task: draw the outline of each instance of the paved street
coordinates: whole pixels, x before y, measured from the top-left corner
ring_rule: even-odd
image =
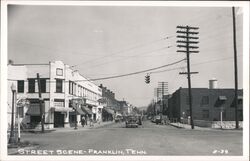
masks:
[[[176,155],[242,155],[242,131],[230,130],[199,130],[181,129],[168,125],[157,125],[149,121],[144,121],[143,125],[138,128],[125,128],[125,123],[115,123],[102,127],[94,129],[64,130],[62,129],[48,133],[40,134],[28,133],[22,134],[22,141],[28,141],[39,145],[35,147],[41,151],[34,151],[40,154],[63,154],[61,153],[69,154],[98,155],[96,154],[109,155]],[[21,148],[20,154],[30,154],[31,150],[23,152]],[[59,151],[61,150],[68,150],[66,151]]]

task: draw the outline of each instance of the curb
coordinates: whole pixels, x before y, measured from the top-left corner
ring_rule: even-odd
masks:
[[[184,129],[184,127],[178,126],[170,123],[169,125],[173,126],[174,127],[179,128],[182,129],[180,128]]]

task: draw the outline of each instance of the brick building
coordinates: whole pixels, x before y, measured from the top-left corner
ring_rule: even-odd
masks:
[[[219,89],[197,88],[192,88],[192,111],[194,120],[217,121],[221,120],[221,111],[223,116],[223,121],[235,121],[235,110],[234,103],[235,105],[234,89]],[[187,118],[190,114],[189,107],[189,103],[188,88],[180,88],[174,92],[168,100],[168,115],[170,118],[177,118],[179,121],[181,118]],[[243,104],[242,106],[243,98],[243,89],[238,90],[238,115],[239,121],[243,121]]]

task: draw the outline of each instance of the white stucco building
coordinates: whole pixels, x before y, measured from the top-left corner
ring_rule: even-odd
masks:
[[[29,100],[30,104],[29,106],[21,107],[19,109],[20,117],[23,125],[32,126],[38,125],[40,121],[40,112],[38,88],[37,73],[39,73],[41,88],[41,97],[44,102],[45,122],[45,128],[68,127],[74,123],[76,118],[77,118],[78,125],[84,115],[95,120],[101,119],[102,107],[98,101],[102,96],[101,88],[81,75],[77,70],[74,70],[69,66],[60,61],[57,61],[46,64],[12,64],[8,65],[8,123],[10,126],[11,111],[13,94],[11,90],[11,86],[16,86],[16,93],[15,102],[18,102],[22,98]],[[85,105],[77,109],[77,113],[72,107],[72,99],[77,99],[79,98],[84,99]]]

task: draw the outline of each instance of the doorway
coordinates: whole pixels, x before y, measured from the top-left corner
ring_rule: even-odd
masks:
[[[60,112],[54,112],[54,127],[56,128],[60,127],[64,127],[64,114],[63,114]]]

